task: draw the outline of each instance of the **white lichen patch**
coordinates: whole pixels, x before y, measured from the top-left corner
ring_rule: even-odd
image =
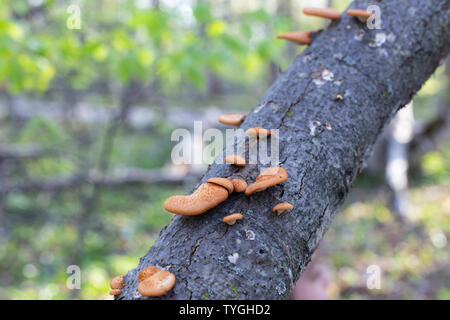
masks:
[[[414,16],[416,13],[417,9],[415,7],[411,7],[408,9],[408,13],[412,16]]]
[[[381,32],[376,34],[375,39],[369,41],[369,46],[372,47],[379,47],[383,45],[386,41],[387,36],[386,35],[385,33]]]
[[[326,83],[328,81],[332,81],[334,77],[334,74],[330,71],[327,69],[323,69],[322,72],[318,72],[313,75],[313,83],[317,86],[319,87]]]
[[[239,255],[238,253],[234,253],[228,256],[228,261],[233,264],[236,264],[238,259],[239,259]]]
[[[343,82],[342,78],[341,80],[335,80],[334,83],[335,85],[340,86]]]
[[[286,284],[285,286],[284,282],[280,282],[275,288],[276,289],[278,294],[281,295],[283,295],[286,291]]]
[[[311,54],[306,54],[302,59],[303,62],[305,63],[311,60],[312,60]]]
[[[247,240],[251,240],[251,241],[255,240],[255,233],[251,230],[245,230],[245,236]]]
[[[330,71],[328,69],[324,69],[322,72],[322,78],[326,81],[332,81],[334,76],[334,74]]]
[[[262,104],[258,106],[257,106],[254,111],[254,113],[258,113],[266,104]]]
[[[310,131],[310,135],[313,136],[315,136],[316,130],[317,127],[321,125],[321,122],[316,120],[315,120],[311,122],[309,126]]]
[[[379,54],[386,57],[389,57],[388,51],[386,49],[382,48],[381,47],[378,51]]]
[[[390,33],[387,37],[386,39],[390,42],[394,42],[396,40],[396,36],[392,33]]]
[[[325,81],[323,79],[319,78],[318,79],[314,79],[313,82],[315,85],[319,87],[323,85],[324,83],[325,85]]]

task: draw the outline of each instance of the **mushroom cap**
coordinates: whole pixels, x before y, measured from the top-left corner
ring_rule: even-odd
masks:
[[[247,185],[246,181],[245,181],[241,179],[232,179],[231,181],[234,187],[234,191],[237,192],[244,192],[248,185]]]
[[[170,290],[175,284],[176,279],[174,275],[170,272],[165,270],[161,270],[156,273],[138,284],[138,290],[141,295],[146,296],[153,297],[160,296],[164,294]]]
[[[242,157],[238,155],[229,155],[224,158],[225,163],[234,164],[232,165],[240,166],[242,167],[246,165],[246,160]]]
[[[123,291],[120,289],[111,289],[109,293],[111,295],[118,295]]]
[[[250,195],[256,192],[262,191],[267,188],[278,184],[288,179],[288,175],[285,169],[281,167],[272,167],[263,170],[258,176],[255,182],[251,184],[246,188],[245,193],[246,195]]]
[[[246,135],[252,137],[266,137],[272,134],[271,130],[266,129],[261,127],[253,127],[255,128],[250,128],[246,131]]]
[[[141,282],[147,278],[148,278],[156,273],[161,270],[158,267],[154,266],[147,266],[147,267],[141,270],[138,275],[138,282]]]
[[[279,39],[285,39],[298,44],[310,44],[312,41],[310,37],[311,32],[312,31],[308,30],[306,31],[297,31],[285,33],[277,35],[278,40]]]
[[[331,19],[335,20],[340,18],[340,13],[337,11],[331,8],[320,8],[306,7],[303,9],[303,13],[307,15]]]
[[[110,285],[111,289],[122,289],[124,285],[125,284],[123,279],[123,275],[119,275],[110,280]]]
[[[219,122],[224,124],[231,125],[240,125],[246,116],[246,114],[238,113],[228,113],[230,114],[225,114],[219,117]]]
[[[230,225],[234,225],[237,219],[238,220],[243,219],[243,215],[240,213],[234,213],[229,215],[228,215],[223,218],[222,221]]]
[[[234,191],[234,187],[231,181],[228,179],[226,178],[217,177],[213,178],[209,178],[207,181],[208,183],[212,183],[218,185],[227,189],[229,194],[230,194]]]
[[[293,209],[293,206],[291,204],[287,203],[279,203],[273,207],[272,211],[277,213],[277,215],[279,215],[284,212],[284,211]]]
[[[229,194],[228,190],[221,186],[214,183],[207,183],[209,182],[203,184],[190,195],[180,195],[169,197],[164,203],[164,209],[170,212],[177,214],[190,216],[195,215],[199,215],[216,206],[227,199]]]
[[[346,13],[347,15],[352,16],[357,18],[362,22],[368,21],[366,20],[373,15],[373,14],[365,10],[359,9],[350,9],[346,11]]]

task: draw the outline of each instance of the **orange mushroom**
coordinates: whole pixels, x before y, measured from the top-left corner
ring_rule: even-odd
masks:
[[[246,160],[242,157],[238,155],[229,155],[224,158],[225,163],[232,164],[237,166],[241,166],[242,167],[246,165]]]
[[[177,214],[190,216],[195,215],[199,215],[216,206],[228,198],[229,192],[227,189],[215,183],[207,183],[209,182],[203,184],[190,195],[180,195],[169,197],[163,204],[165,210]]]
[[[340,13],[337,11],[331,8],[319,8],[307,7],[303,9],[303,13],[310,16],[313,16],[325,18],[336,20],[340,18]]]
[[[147,266],[147,267],[141,270],[138,275],[138,282],[141,282],[147,278],[151,277],[153,275],[159,271],[161,270],[158,267],[154,266]]]
[[[250,137],[263,137],[263,138],[268,136],[272,134],[271,130],[266,129],[261,127],[253,127],[255,128],[250,128],[246,131],[246,135]]]
[[[243,219],[243,215],[239,213],[234,213],[229,215],[225,217],[221,220],[229,225],[234,225],[237,220]]]
[[[123,275],[119,275],[115,277],[110,281],[110,288],[113,289],[122,289],[125,283],[124,282]]]
[[[230,195],[234,190],[234,187],[232,183],[229,179],[225,178],[215,177],[217,178],[211,178],[206,181],[209,183],[213,183],[217,185],[221,186],[227,189]]]
[[[234,191],[237,192],[244,192],[248,185],[247,185],[246,181],[245,181],[241,179],[232,179],[231,181],[234,187]]]
[[[273,207],[272,211],[277,213],[278,216],[284,212],[285,211],[294,209],[293,208],[293,206],[291,204],[287,203],[279,203]]]
[[[153,297],[160,296],[172,289],[175,284],[176,280],[175,275],[168,271],[164,270],[160,270],[150,277],[146,279],[138,284],[138,291],[141,295],[146,296]]]
[[[298,44],[302,44],[306,45],[311,43],[312,41],[310,37],[312,31],[308,30],[306,31],[297,31],[285,33],[277,35],[278,40],[279,39],[284,39]]]
[[[359,21],[363,22],[363,23],[367,21],[369,17],[373,16],[373,14],[365,10],[357,9],[350,9],[346,11],[346,14],[350,16],[356,17]]]
[[[263,170],[257,177],[255,182],[249,185],[246,189],[245,194],[248,195],[265,190],[267,188],[281,183],[287,179],[288,175],[285,169],[281,167],[274,167],[268,168]]]
[[[122,290],[120,289],[111,289],[109,292],[110,295],[117,295],[121,294]]]
[[[219,122],[224,124],[231,125],[240,125],[246,116],[246,114],[238,113],[228,113],[230,114],[225,114],[219,117]]]

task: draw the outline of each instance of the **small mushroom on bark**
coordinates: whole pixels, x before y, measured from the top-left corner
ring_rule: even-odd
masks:
[[[122,290],[120,289],[111,289],[109,292],[110,295],[117,295],[121,294]]]
[[[180,195],[169,197],[163,204],[165,210],[177,214],[190,216],[195,215],[199,215],[216,206],[228,198],[229,192],[227,189],[215,183],[207,183],[209,182],[203,184],[190,195]]]
[[[293,206],[291,204],[287,203],[279,203],[273,207],[272,211],[277,213],[278,216],[284,212],[288,210],[292,210],[293,208]]]
[[[160,270],[153,275],[147,278],[138,284],[138,291],[141,295],[146,296],[153,297],[160,296],[164,294],[170,290],[175,284],[176,279],[174,275],[170,272],[165,270]]]
[[[285,33],[277,35],[278,40],[279,39],[283,39],[288,40],[297,44],[302,44],[306,45],[311,43],[312,41],[310,37],[312,31],[308,30],[306,31],[297,31]]]
[[[247,185],[246,181],[245,181],[241,179],[232,179],[231,181],[234,187],[234,191],[237,192],[244,192],[248,185]]]
[[[225,114],[219,117],[219,122],[224,124],[231,125],[240,125],[246,116],[246,114],[238,113],[228,113],[230,114]]]
[[[263,138],[268,136],[272,134],[271,130],[259,127],[253,127],[255,128],[250,128],[246,131],[246,135],[250,137],[263,137]]]
[[[340,18],[340,13],[337,11],[331,8],[319,8],[307,7],[303,9],[303,13],[310,16],[313,16],[325,18],[336,20]]]
[[[263,170],[258,176],[255,182],[249,185],[246,189],[245,194],[248,195],[265,190],[267,188],[281,183],[287,179],[288,175],[285,169],[281,167],[272,167]]]
[[[365,23],[368,19],[369,17],[373,16],[373,14],[367,11],[359,9],[350,9],[346,11],[346,13],[347,15],[355,17],[361,22]]]
[[[238,155],[229,155],[224,158],[225,163],[232,164],[237,166],[241,166],[242,167],[246,165],[246,160],[242,157]]]
[[[111,289],[122,289],[125,283],[124,282],[123,275],[119,275],[115,277],[110,281],[110,285]]]
[[[233,213],[235,214],[231,214],[225,217],[221,220],[229,225],[234,225],[237,220],[243,219],[243,215],[239,213]]]
[[[147,266],[147,267],[141,270],[138,275],[138,282],[141,282],[150,277],[159,271],[161,270],[158,267],[154,266]]]
[[[223,187],[227,189],[230,195],[234,190],[234,187],[232,183],[229,179],[225,178],[215,177],[217,178],[211,178],[206,181],[209,183],[213,183]]]

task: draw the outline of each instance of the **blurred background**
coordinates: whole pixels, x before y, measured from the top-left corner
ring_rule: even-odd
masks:
[[[326,27],[327,21],[303,15],[300,10],[306,6],[330,6],[342,12],[351,1],[345,0],[103,0],[89,1],[35,0],[0,0],[0,299],[109,299],[109,279],[134,268],[155,240],[161,228],[171,221],[172,215],[164,211],[161,204],[168,196],[188,192],[206,167],[172,166],[170,133],[176,128],[192,129],[194,120],[202,120],[204,128],[212,127],[223,128],[216,120],[224,112],[249,112],[277,76],[305,48],[276,39],[276,33]],[[334,299],[450,299],[450,260],[448,246],[450,230],[450,63],[447,59],[423,87],[403,116],[387,129],[378,143],[373,155],[323,241],[316,261],[326,267],[330,279],[326,292]],[[81,290],[69,290],[66,285],[68,265],[80,266],[82,274]],[[367,267],[375,264],[382,270],[381,289],[369,290],[366,285]]]

